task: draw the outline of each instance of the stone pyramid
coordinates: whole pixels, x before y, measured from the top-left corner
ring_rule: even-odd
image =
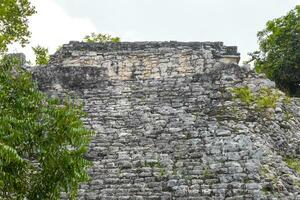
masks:
[[[281,92],[276,90],[274,83],[246,67],[238,66],[239,58],[236,47],[227,47],[221,42],[154,42],[90,43],[70,42],[53,56],[48,66],[34,68],[32,72],[38,83],[40,89],[51,96],[63,97],[70,96],[85,104],[84,108],[88,115],[84,120],[85,125],[95,131],[87,158],[94,163],[89,171],[92,181],[82,185],[79,192],[79,199],[135,200],[161,200],[178,199],[182,200],[223,199],[300,199],[300,115],[299,100],[287,97]]]

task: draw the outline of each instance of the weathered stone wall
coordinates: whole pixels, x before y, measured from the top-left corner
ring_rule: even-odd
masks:
[[[299,109],[293,102],[288,106],[279,101],[276,108],[265,111],[258,111],[233,99],[230,89],[234,87],[247,86],[255,91],[262,87],[274,88],[274,83],[246,68],[238,66],[239,55],[236,51],[236,47],[226,47],[221,43],[202,43],[154,42],[106,44],[91,44],[71,42],[54,55],[50,65],[46,67],[34,68],[33,73],[41,90],[51,95],[62,97],[70,95],[85,103],[84,108],[89,116],[84,120],[85,124],[96,132],[87,157],[94,162],[90,170],[91,182],[81,186],[79,199],[134,199],[138,200],[175,199],[300,199],[299,190],[300,179],[298,174],[283,161],[288,156],[296,157],[300,154]]]
[[[188,43],[168,42],[160,43],[154,42],[124,43],[98,44],[91,44],[87,45],[83,43],[74,42],[67,45],[65,45],[61,52],[55,55],[51,64],[61,66],[88,66],[101,67],[105,69],[109,79],[134,80],[153,78],[164,78],[172,76],[186,76],[192,74],[203,72],[207,68],[213,66],[217,61],[222,60],[222,62],[233,63],[231,62],[238,63],[239,57],[236,47],[226,47],[220,42],[210,43],[212,42],[202,43],[197,42],[193,43]]]

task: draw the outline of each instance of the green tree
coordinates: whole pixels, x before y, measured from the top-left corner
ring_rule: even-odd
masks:
[[[75,104],[70,101],[64,101],[56,99],[49,99],[43,93],[39,92],[31,77],[30,73],[20,68],[24,61],[5,54],[7,50],[7,46],[13,42],[19,42],[23,45],[27,44],[30,33],[28,30],[28,17],[35,13],[34,9],[27,0],[0,0],[0,51],[1,55],[0,60],[0,199],[27,199],[31,200],[48,199],[59,199],[61,191],[66,191],[73,200],[75,198],[80,182],[88,180],[87,169],[89,162],[83,158],[90,140],[91,131],[85,129],[81,119],[86,114],[82,112],[82,107]]]
[[[101,43],[112,42],[116,43],[121,41],[119,37],[112,37],[111,35],[107,34],[101,34],[91,33],[91,35],[89,35],[85,36],[83,41],[85,42],[94,43]]]
[[[300,95],[300,25],[300,6],[296,6],[296,8],[287,13],[287,15],[267,22],[266,28],[258,33],[259,50],[251,54],[254,61],[255,68],[257,72],[266,74],[268,78],[275,81],[276,85],[281,89],[287,92],[292,95]]]
[[[35,8],[32,6],[28,0],[1,0],[0,3],[0,52],[3,52],[7,50],[7,46],[13,42],[18,42],[23,45],[27,43],[30,33],[28,30],[28,17],[32,16],[35,12]]]
[[[49,62],[50,58],[49,53],[47,48],[42,47],[38,45],[39,46],[33,47],[32,48],[33,52],[34,50],[35,56],[35,61],[36,65],[47,65]]]
[[[89,144],[91,132],[85,128],[81,119],[84,115],[82,108],[69,101],[61,101],[57,99],[48,99],[43,93],[39,92],[32,80],[30,74],[22,69],[19,65],[18,60],[4,57],[0,63],[0,173],[0,198],[9,199],[28,199],[32,200],[41,199],[59,199],[61,191],[65,191],[71,194],[74,199],[80,182],[88,180],[87,168],[90,163],[84,159],[84,155],[87,151],[87,145]]]

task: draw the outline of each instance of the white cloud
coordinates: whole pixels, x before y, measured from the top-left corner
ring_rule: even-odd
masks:
[[[10,52],[22,52],[26,54],[27,59],[34,60],[34,56],[31,47],[33,46],[40,45],[46,47],[48,47],[51,54],[61,45],[67,43],[71,40],[81,40],[86,35],[92,32],[97,32],[97,29],[90,19],[88,18],[71,17],[53,0],[32,0],[32,4],[36,7],[37,12],[34,16],[30,18],[29,26],[32,33],[31,39],[29,44],[24,48],[22,48],[18,45],[14,44],[10,46]]]

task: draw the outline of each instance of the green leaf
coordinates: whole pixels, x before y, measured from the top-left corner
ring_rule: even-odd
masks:
[[[275,81],[277,87],[291,95],[300,96],[300,26],[300,10],[299,6],[295,6],[297,7],[286,14],[286,15],[276,19],[268,21],[265,29],[257,33],[260,50],[249,55],[252,57],[251,61],[254,60],[255,69],[259,73],[265,73],[269,79]]]

